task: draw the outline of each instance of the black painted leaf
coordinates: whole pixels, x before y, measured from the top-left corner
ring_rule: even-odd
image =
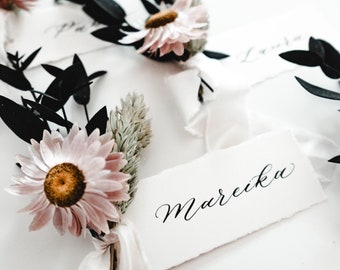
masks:
[[[59,76],[63,71],[63,70],[55,66],[54,66],[47,64],[42,64],[41,66],[51,75],[55,77]]]
[[[125,12],[121,7],[121,6],[114,1],[112,0],[96,0],[92,1],[87,1],[86,5],[83,8],[84,12],[86,13],[95,20],[100,23],[107,25],[121,25],[125,20]]]
[[[336,156],[332,158],[329,160],[327,161],[334,163],[340,163],[340,155]]]
[[[279,54],[280,57],[290,62],[300,65],[312,67],[318,66],[322,64],[322,58],[317,54],[313,52],[300,50],[293,50],[291,51],[290,51]]]
[[[42,139],[44,129],[49,130],[47,123],[38,118],[33,112],[26,108],[22,106],[3,96],[0,96],[0,115],[2,119],[9,128],[20,138],[25,141],[29,143],[32,138],[38,141]]]
[[[0,65],[0,80],[1,80],[10,85],[18,89],[26,91],[28,90],[32,90],[32,87],[30,83],[25,76],[20,70],[14,70],[8,67],[1,64]]]
[[[118,3],[113,0],[94,0],[94,2],[109,14],[118,21],[119,21],[123,22],[126,15],[125,11],[124,10]]]
[[[150,2],[147,0],[141,0],[142,3],[145,8],[149,14],[155,14],[159,12],[160,11],[159,8],[158,8]]]
[[[313,52],[317,54],[318,54],[323,60],[325,56],[325,52],[322,43],[321,44],[320,40],[315,39],[312,37],[310,37],[309,42],[309,51]]]
[[[106,106],[105,106],[99,110],[90,120],[87,124],[85,128],[87,132],[88,135],[92,133],[96,128],[99,128],[100,132],[100,134],[104,134],[106,131],[108,117],[107,110]]]
[[[73,64],[78,64],[79,66],[76,79],[75,77],[76,83],[76,88],[79,88],[79,90],[73,94],[73,97],[75,101],[79,104],[84,105],[88,104],[90,100],[90,87],[88,83],[88,78],[87,73],[83,64],[77,54],[75,54],[73,60]]]
[[[57,100],[54,100],[44,95],[40,103],[45,106],[55,111],[57,111],[62,108],[69,98],[71,96],[80,88],[76,88],[77,82],[76,77],[77,79],[77,74],[81,68],[79,64],[74,64],[65,69],[61,74],[54,79],[45,92],[45,94],[51,96]]]
[[[18,58],[14,55],[8,52],[7,53],[7,59],[12,62],[12,61],[16,61],[17,59]]]
[[[324,74],[328,77],[332,79],[339,79],[340,77],[340,71],[338,71],[326,64],[322,64],[321,67],[322,70]]]
[[[21,70],[25,70],[32,62],[40,51],[41,49],[41,47],[39,48],[29,55],[21,64]]]
[[[155,0],[155,1],[158,5],[162,4],[160,3],[163,2],[167,4],[174,4],[174,0]]]
[[[120,28],[116,26],[109,26],[93,31],[91,34],[97,38],[112,43],[121,45],[119,42],[119,40],[123,38],[125,35],[125,34],[121,32]]]
[[[98,71],[96,72],[95,72],[88,76],[88,81],[91,81],[97,78],[106,74],[108,72],[106,71]]]
[[[85,4],[87,0],[67,0],[70,2],[78,4]]]
[[[212,51],[204,50],[202,53],[206,56],[210,58],[219,60],[224,59],[228,57],[229,57],[229,55],[217,52]]]
[[[324,98],[335,100],[340,100],[340,93],[335,92],[325,89],[319,87],[311,84],[305,81],[298,77],[295,77],[298,82],[309,92],[314,95]]]
[[[68,121],[67,121],[58,114],[52,110],[40,104],[33,101],[22,98],[23,103],[26,107],[28,105],[39,113],[39,117],[40,117],[47,121],[50,121],[64,127],[70,128],[72,127],[72,123]]]
[[[340,55],[338,51],[330,44],[327,42],[323,40],[320,39],[318,40],[322,45],[325,53],[323,65],[321,67],[323,72],[329,77],[333,79],[337,79],[340,78]]]

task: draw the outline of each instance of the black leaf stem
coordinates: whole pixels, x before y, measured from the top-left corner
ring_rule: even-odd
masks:
[[[212,92],[214,92],[214,90],[201,76],[201,82]]]
[[[35,94],[36,91],[34,89],[30,90],[30,91],[33,97],[35,102],[38,102],[38,98]]]
[[[65,122],[69,122],[68,121],[66,113],[64,106],[62,106],[62,109],[61,107],[63,115]],[[66,129],[69,134],[70,128],[67,124]]]
[[[84,106],[85,115],[86,117],[87,123],[90,121],[88,112],[87,105],[86,104],[82,105]]]

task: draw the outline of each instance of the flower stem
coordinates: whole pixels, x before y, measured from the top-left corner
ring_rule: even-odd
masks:
[[[111,244],[110,247],[110,268],[108,269],[113,270],[117,270],[118,268],[118,255],[119,257],[118,253],[117,244]]]

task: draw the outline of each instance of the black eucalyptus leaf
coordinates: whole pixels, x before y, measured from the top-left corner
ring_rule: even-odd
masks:
[[[224,59],[229,57],[229,55],[218,52],[210,51],[206,50],[205,49],[202,53],[206,56],[210,58],[219,60]]]
[[[125,20],[126,13],[125,12],[121,6],[114,1],[112,0],[88,0],[83,8],[84,12],[88,14],[91,17],[98,22],[102,24],[109,25],[121,25]]]
[[[150,15],[158,13],[161,10],[153,4],[147,0],[141,0],[142,3],[145,8],[149,14],[152,14]]]
[[[93,0],[94,2],[109,14],[114,18],[119,21],[123,22],[126,15],[126,14],[124,10],[116,1],[112,0]]]
[[[59,76],[63,71],[63,70],[55,66],[54,66],[47,64],[41,64],[42,67],[51,75],[55,77]]]
[[[6,125],[20,138],[29,144],[31,139],[34,139],[39,142],[42,138],[44,130],[50,130],[48,124],[43,121],[30,110],[22,106],[3,96],[0,96],[0,116]]]
[[[71,96],[80,89],[76,87],[78,83],[75,79],[78,75],[79,71],[81,68],[79,64],[73,64],[67,68],[58,76],[54,79],[45,92],[45,94],[53,97],[57,100],[54,100],[46,96],[42,96],[41,104],[53,110],[53,111],[57,111],[62,108],[69,98]]]
[[[338,51],[329,43],[326,41],[320,39],[319,41],[320,41],[322,45],[325,52],[324,63],[326,64],[335,70],[340,73],[340,55]]]
[[[324,74],[328,77],[332,79],[339,79],[340,77],[340,71],[336,70],[332,67],[326,64],[323,64],[320,66]]]
[[[327,161],[334,163],[340,163],[340,155],[336,156],[332,158],[329,160]]]
[[[88,83],[88,78],[87,73],[84,66],[82,62],[77,54],[75,54],[73,60],[73,64],[78,64],[79,66],[76,79],[75,77],[76,82],[77,82],[75,87],[80,89],[72,95],[75,101],[79,104],[83,105],[87,105],[89,103],[90,99],[90,87]]]
[[[155,0],[155,2],[159,5],[162,3],[160,2],[164,2],[166,4],[174,4],[174,0]]]
[[[313,52],[317,54],[323,59],[324,59],[325,55],[325,51],[324,49],[321,41],[312,37],[310,37],[309,42],[309,51]]]
[[[21,70],[25,70],[32,62],[40,51],[41,49],[41,47],[39,48],[29,55],[21,64]]]
[[[106,131],[108,116],[107,110],[106,106],[104,106],[93,116],[87,124],[85,128],[86,130],[88,135],[91,134],[97,127],[100,131],[100,134],[104,134]]]
[[[340,100],[340,93],[334,92],[311,84],[298,77],[295,77],[296,79],[300,84],[303,87],[309,92],[314,95],[324,98],[335,100]]]
[[[119,40],[123,38],[125,35],[125,34],[121,32],[121,30],[119,26],[109,26],[93,31],[91,34],[97,38],[102,40],[105,41],[120,45]]]
[[[22,101],[25,106],[29,105],[32,108],[37,112],[38,112],[40,118],[44,119],[44,120],[52,122],[64,127],[69,128],[73,127],[72,126],[72,123],[68,121],[67,121],[58,114],[52,110],[43,105],[40,104],[33,101],[22,98]]]
[[[106,74],[108,72],[106,71],[98,71],[96,72],[95,72],[88,76],[88,81],[91,81],[97,78]]]
[[[22,71],[18,70],[14,70],[4,65],[0,64],[0,80],[1,80],[10,85],[20,90],[29,91],[27,90],[32,90],[32,87],[30,83],[25,76]]]
[[[294,50],[290,51],[279,54],[280,57],[290,62],[300,65],[311,67],[315,67],[321,65],[323,61],[322,59],[317,53],[308,51],[298,50]]]
[[[78,4],[85,4],[87,0],[67,0],[70,2]]]

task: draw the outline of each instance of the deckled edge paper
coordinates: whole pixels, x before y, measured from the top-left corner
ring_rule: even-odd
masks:
[[[17,51],[23,54],[28,54],[40,47],[43,48],[30,67],[31,68],[36,66],[40,63],[46,63],[60,60],[73,55],[75,53],[79,54],[97,50],[111,45],[94,37],[90,33],[102,26],[89,17],[82,11],[80,7],[71,4],[69,5],[61,5],[43,8],[38,8],[34,9],[30,12],[21,12],[16,16],[12,16],[7,23],[7,32],[8,38],[6,46],[7,51],[13,53]]]
[[[333,44],[340,44],[340,40],[338,36],[337,31],[329,22],[325,16],[315,6],[303,6],[281,15],[269,18],[241,27],[229,30],[224,33],[210,37],[206,46],[208,50],[222,51],[230,55],[223,63],[228,66],[232,65],[234,70],[245,77],[250,85],[254,85],[268,79],[276,76],[283,72],[292,70],[298,66],[284,60],[278,56],[280,53],[291,50],[308,50],[308,40],[312,36],[326,40]]]
[[[125,216],[129,220],[134,224],[140,243],[144,250],[152,269],[167,269],[187,261],[222,245],[233,241],[283,219],[324,200],[325,196],[307,157],[303,155],[292,135],[288,132],[263,135],[240,145],[223,150],[211,152],[189,163],[166,170],[155,176],[140,181],[137,194]]]

